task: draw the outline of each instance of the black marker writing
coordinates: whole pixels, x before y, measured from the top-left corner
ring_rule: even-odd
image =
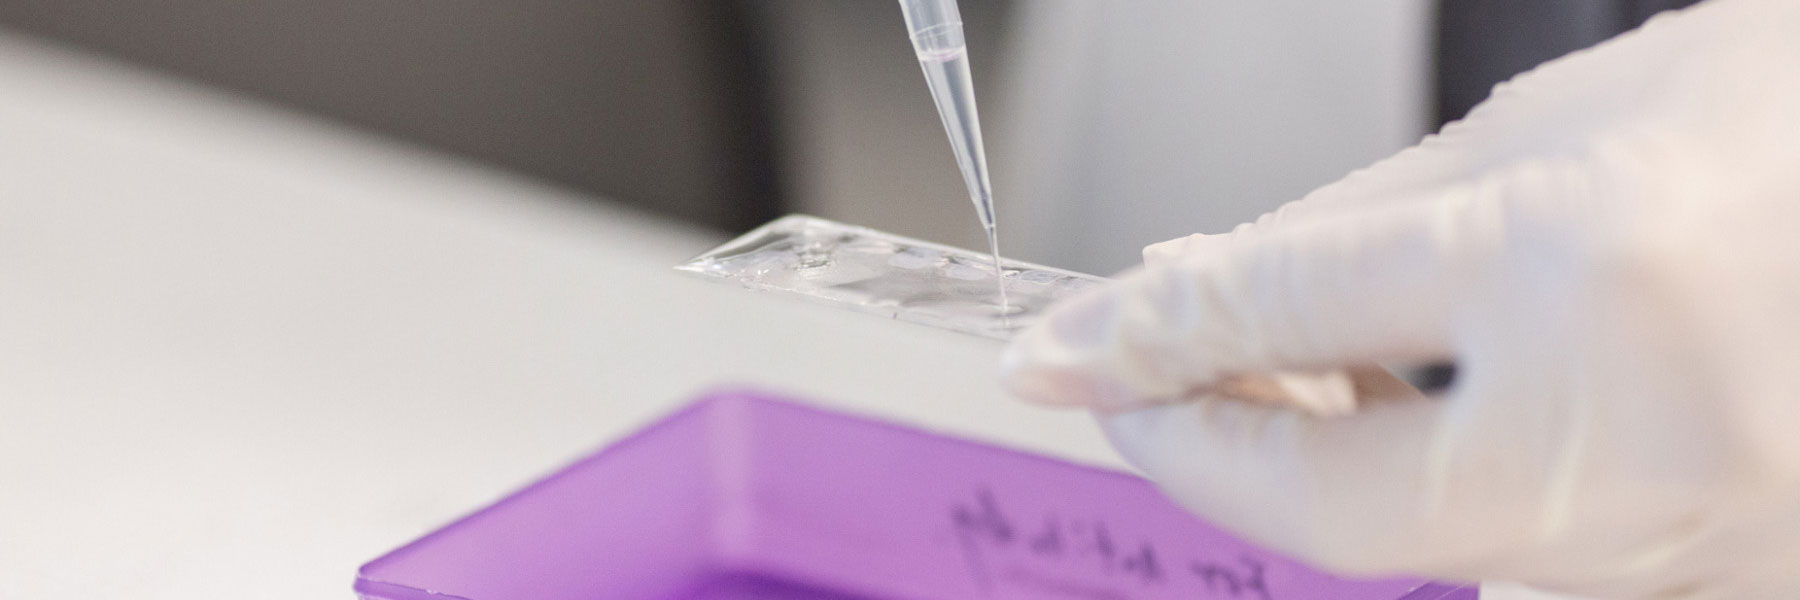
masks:
[[[1222,590],[1228,592],[1232,598],[1255,598],[1259,600],[1273,600],[1264,579],[1264,568],[1260,562],[1250,557],[1239,557],[1239,561],[1245,568],[1239,569],[1231,565],[1198,561],[1190,564],[1190,570],[1204,581],[1208,591]]]
[[[1123,571],[1133,574],[1146,583],[1161,583],[1164,578],[1163,570],[1159,563],[1153,546],[1146,542],[1141,545],[1137,551],[1124,557],[1120,563]]]
[[[1041,514],[1041,520],[1021,519],[1007,512],[991,489],[981,486],[970,500],[958,501],[950,506],[950,520],[972,577],[984,592],[991,592],[995,583],[1026,588],[1060,597],[1083,600],[1126,600],[1138,586],[1173,586],[1174,591],[1210,600],[1276,600],[1267,582],[1264,564],[1251,556],[1238,556],[1236,561],[1177,560],[1167,563],[1155,544],[1142,538],[1117,537],[1105,521],[1098,519],[1066,519],[1055,513]],[[1186,573],[1176,566],[1172,572],[1167,565],[1186,564]]]
[[[984,488],[978,491],[976,506],[957,505],[953,510],[953,518],[959,532],[963,534],[983,537],[1000,544],[1011,544],[1016,533],[1016,528],[1008,518],[1000,511],[991,491]]]
[[[957,537],[963,548],[964,557],[970,571],[983,591],[990,591],[992,586],[991,576],[980,547],[981,542],[1005,546],[1012,542],[1015,534],[1015,529],[1010,520],[1000,511],[991,491],[985,488],[978,490],[975,506],[959,504],[952,507],[951,514]]]

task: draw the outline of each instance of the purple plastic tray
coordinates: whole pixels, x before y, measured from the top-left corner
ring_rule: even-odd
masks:
[[[824,599],[1305,600],[1474,600],[1475,587],[1402,580],[1356,581],[1333,577],[1251,546],[1186,514],[1140,477],[1082,466],[779,401],[754,393],[716,393],[638,433],[500,501],[361,567],[354,589],[365,600],[751,600]]]

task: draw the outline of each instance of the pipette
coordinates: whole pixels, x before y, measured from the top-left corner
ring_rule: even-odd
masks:
[[[987,236],[1000,295],[1002,315],[1009,310],[1006,296],[1004,272],[1001,266],[991,187],[984,152],[961,17],[956,0],[899,0],[912,42],[980,220]]]

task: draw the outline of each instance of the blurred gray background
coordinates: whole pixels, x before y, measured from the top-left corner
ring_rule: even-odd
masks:
[[[167,0],[145,4],[96,0],[0,0],[0,27],[46,37],[527,174],[668,216],[728,231],[742,230],[786,212],[805,212],[967,247],[980,247],[977,226],[892,0],[674,0],[657,2],[314,0]],[[999,204],[1003,250],[1015,257],[1102,274],[1129,266],[1141,245],[1188,233],[1221,231],[1400,148],[1482,99],[1492,84],[1551,57],[1604,39],[1684,0],[1454,0],[1113,2],[962,0]]]

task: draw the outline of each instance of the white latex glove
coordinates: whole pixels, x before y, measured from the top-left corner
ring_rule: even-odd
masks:
[[[1036,402],[1096,408],[1117,448],[1186,507],[1247,537],[1338,571],[1520,581],[1570,593],[1623,598],[1800,599],[1800,2],[1725,0],[1656,19],[1642,29],[1522,75],[1443,133],[1231,233],[1178,240],[1147,248],[1145,269],[1061,306],[1017,339],[1003,360],[1004,381],[1016,394]],[[1232,399],[1227,382],[1280,371],[1277,381],[1326,381],[1326,385],[1279,386],[1289,401],[1308,406],[1347,405],[1351,415],[1331,417]],[[1427,399],[1369,365],[1455,360],[1457,383],[1440,399]]]

